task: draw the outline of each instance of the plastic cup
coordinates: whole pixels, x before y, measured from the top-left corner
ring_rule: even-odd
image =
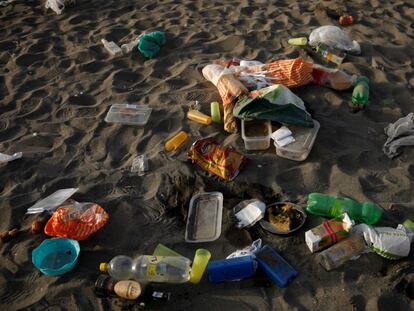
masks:
[[[160,243],[161,244],[158,244],[153,253],[154,256],[160,256],[177,257],[181,257],[183,256],[173,250]]]
[[[211,111],[211,117],[214,123],[219,123],[221,120],[220,110],[219,103],[215,101],[213,102],[211,102],[211,107],[210,105]]]
[[[198,284],[200,281],[206,269],[206,268],[211,256],[211,253],[207,250],[203,249],[200,249],[196,250],[195,255],[193,261],[192,268],[190,274],[190,282],[194,284]]]

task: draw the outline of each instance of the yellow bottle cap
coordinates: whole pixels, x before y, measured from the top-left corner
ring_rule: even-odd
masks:
[[[107,270],[108,266],[108,264],[106,263],[100,263],[99,267],[100,271],[105,272]]]

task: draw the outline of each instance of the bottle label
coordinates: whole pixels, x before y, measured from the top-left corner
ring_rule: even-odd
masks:
[[[120,281],[115,284],[114,290],[117,295],[122,298],[132,300],[136,300],[141,294],[141,287],[139,283],[135,281]]]
[[[161,256],[146,256],[149,262],[147,270],[147,276],[151,277],[155,277],[157,274],[157,266],[160,262],[162,258]]]

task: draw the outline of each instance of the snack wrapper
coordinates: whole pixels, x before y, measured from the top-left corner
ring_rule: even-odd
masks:
[[[307,245],[312,253],[317,251],[328,247],[336,243],[341,240],[345,239],[349,234],[351,229],[354,224],[354,221],[350,219],[350,218],[346,212],[336,218],[323,222],[322,224],[309,230],[305,233],[305,240]]]
[[[221,147],[216,140],[210,137],[201,139],[194,142],[188,153],[188,158],[192,160],[192,162],[198,164],[200,167],[224,180],[229,181],[233,180],[238,174],[247,161],[246,157],[231,147]]]
[[[46,234],[51,236],[68,238],[80,241],[85,239],[105,225],[109,217],[102,207],[95,203],[80,203],[75,201],[73,204],[59,207],[53,214],[47,223],[44,230]]]

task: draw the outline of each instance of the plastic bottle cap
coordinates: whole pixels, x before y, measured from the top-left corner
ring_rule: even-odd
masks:
[[[108,266],[108,264],[106,263],[100,263],[99,267],[100,271],[105,272],[107,270]]]

